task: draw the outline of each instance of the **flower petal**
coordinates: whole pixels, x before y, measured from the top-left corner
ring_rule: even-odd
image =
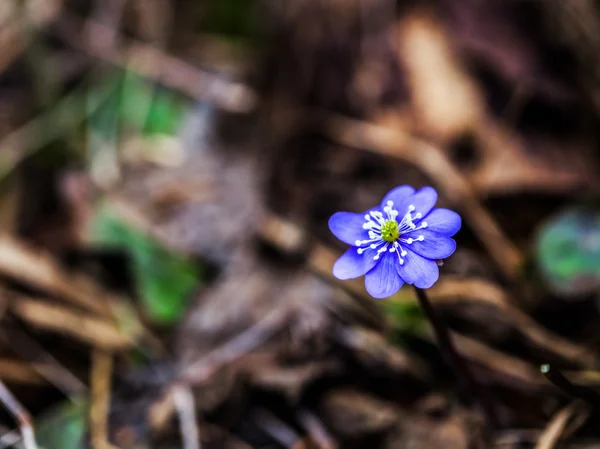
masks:
[[[457,233],[460,230],[462,222],[460,215],[453,211],[442,208],[438,208],[433,210],[426,216],[422,219],[427,223],[427,229],[443,236],[450,237]]]
[[[439,269],[436,262],[433,260],[422,257],[415,253],[407,249],[407,253],[404,257],[404,265],[396,264],[396,268],[398,273],[406,283],[411,284],[419,288],[429,288],[439,279]]]
[[[331,231],[339,240],[351,245],[355,245],[355,240],[368,240],[368,231],[362,227],[366,221],[364,217],[365,213],[361,214],[346,212],[337,212],[331,216],[328,223]]]
[[[381,203],[381,208],[387,206],[387,201],[393,201],[394,205],[398,205],[402,203],[405,198],[413,194],[415,191],[413,187],[406,185],[400,186],[395,188],[386,194]]]
[[[335,263],[333,267],[333,273],[335,277],[341,280],[353,279],[364,275],[376,265],[380,260],[374,260],[373,257],[377,251],[369,248],[362,254],[358,254],[356,247],[352,247],[345,252]]]
[[[365,278],[365,286],[368,293],[375,298],[385,298],[390,296],[397,292],[404,283],[396,270],[395,266],[398,262],[394,255],[393,255],[388,252],[384,252],[381,257],[381,261],[372,270],[368,272]]]
[[[424,257],[431,259],[441,259],[446,258],[453,254],[456,249],[456,243],[453,239],[436,233],[427,229],[423,229],[407,233],[403,236],[404,238],[411,237],[415,240],[410,244],[403,244],[404,248],[412,251]],[[424,238],[423,242],[416,240],[421,234]]]
[[[436,190],[431,187],[423,187],[413,194],[403,199],[396,207],[400,214],[399,218],[403,217],[408,211],[408,207],[412,204],[415,208],[415,212],[420,213],[424,217],[431,211],[437,200],[438,196]]]

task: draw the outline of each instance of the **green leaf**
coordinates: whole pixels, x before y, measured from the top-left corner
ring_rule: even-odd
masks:
[[[584,208],[573,208],[564,211],[552,218],[539,230],[536,240],[535,255],[536,263],[544,280],[550,288],[562,294],[569,295],[580,295],[592,293],[600,288],[600,213]]]
[[[190,102],[177,93],[157,85],[132,72],[118,71],[101,86],[91,91],[89,97],[91,103],[101,103],[100,107],[91,116],[89,124],[92,132],[98,133],[109,141],[113,141],[120,131],[126,131],[145,135],[162,134],[175,135],[182,123],[185,112],[190,106]],[[105,86],[111,86],[108,91]]]
[[[131,257],[133,265],[133,272],[137,289],[145,314],[154,322],[161,325],[171,325],[179,321],[185,310],[192,291],[200,282],[198,265],[180,255],[169,251],[153,239],[142,232],[124,223],[110,213],[107,207],[99,207],[92,221],[91,235],[92,241],[105,247],[124,249]]]
[[[112,142],[116,140],[118,134],[118,130],[120,103],[120,98],[122,90],[122,75],[110,77],[100,85],[91,88],[88,97],[87,105],[89,118],[88,123],[90,132],[104,139]]]
[[[88,408],[86,400],[79,400],[75,402],[70,401],[59,404],[38,418],[35,423],[36,440],[40,448],[49,449],[78,449],[84,447],[84,438],[87,428],[87,412]]]
[[[185,104],[174,94],[165,89],[158,89],[151,106],[149,112],[144,128],[145,134],[163,134],[174,135],[179,129],[183,121],[184,112],[187,108]]]

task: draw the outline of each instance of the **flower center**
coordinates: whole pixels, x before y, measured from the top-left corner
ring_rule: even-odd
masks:
[[[381,227],[381,238],[385,241],[389,243],[393,243],[399,238],[400,234],[397,220],[391,220],[387,219]]]
[[[414,235],[414,237],[406,237],[411,232],[427,228],[427,222],[421,221],[418,225],[413,222],[422,218],[422,213],[415,213],[415,205],[409,205],[406,213],[399,223],[396,218],[399,216],[399,211],[393,208],[394,204],[390,199],[383,210],[387,216],[385,219],[382,212],[375,210],[369,212],[364,215],[365,221],[362,226],[363,229],[368,231],[368,239],[355,241],[356,250],[359,255],[368,250],[377,250],[373,257],[374,260],[379,260],[382,253],[388,252],[397,254],[400,265],[404,264],[405,259],[402,258],[408,254],[404,246],[411,245],[415,242],[421,242],[425,240],[424,235]]]

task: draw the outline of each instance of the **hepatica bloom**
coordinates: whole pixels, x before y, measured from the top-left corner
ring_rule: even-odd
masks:
[[[451,237],[461,228],[461,217],[449,209],[433,208],[437,200],[437,192],[431,187],[424,187],[417,191],[409,186],[400,186],[389,192],[384,198],[380,205],[372,208],[363,213],[337,212],[329,220],[329,228],[337,238],[346,243],[352,245],[334,264],[333,273],[337,278],[343,280],[355,278],[365,275],[365,286],[370,295],[377,299],[392,296],[405,283],[421,288],[430,288],[439,278],[439,269],[436,261],[450,256],[456,250],[456,243]]]

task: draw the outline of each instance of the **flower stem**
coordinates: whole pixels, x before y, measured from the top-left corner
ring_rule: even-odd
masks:
[[[489,425],[496,428],[499,428],[499,422],[493,402],[488,390],[484,388],[477,382],[468,366],[456,350],[450,334],[448,330],[434,310],[424,290],[414,286],[420,306],[426,316],[434,331],[436,339],[442,354],[448,364],[452,368],[462,390],[468,392],[472,398],[478,401],[486,416]]]

